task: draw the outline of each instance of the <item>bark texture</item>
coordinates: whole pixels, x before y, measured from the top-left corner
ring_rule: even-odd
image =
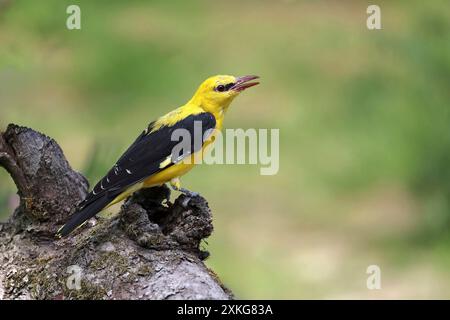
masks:
[[[0,134],[0,165],[7,170],[16,184],[21,203],[6,223],[0,224],[0,299],[230,299],[233,295],[203,263],[210,253],[200,249],[202,240],[208,237],[213,231],[211,212],[205,199],[200,196],[190,199],[181,194],[173,203],[169,203],[170,191],[166,186],[143,190],[128,198],[115,218],[92,219],[69,237],[59,240],[54,237],[56,230],[65,222],[76,206],[87,194],[88,182],[81,174],[72,170],[57,143],[52,139],[31,129],[10,124],[6,131]]]

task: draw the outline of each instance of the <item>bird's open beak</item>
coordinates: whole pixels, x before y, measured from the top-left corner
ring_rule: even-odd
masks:
[[[258,82],[249,82],[251,81],[259,78],[258,76],[250,75],[246,76],[238,77],[236,82],[234,86],[231,89],[235,91],[240,92],[246,89],[256,85],[260,83]]]

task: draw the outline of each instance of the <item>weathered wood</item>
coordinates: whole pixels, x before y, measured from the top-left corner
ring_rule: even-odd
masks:
[[[233,296],[221,283],[214,273],[205,266],[203,261],[210,254],[200,249],[201,241],[209,236],[213,230],[211,213],[205,198],[199,197],[188,200],[182,194],[173,204],[169,202],[170,190],[165,186],[140,191],[128,199],[117,216],[111,219],[102,218],[94,219],[68,237],[60,240],[54,238],[55,231],[64,223],[75,207],[86,195],[88,188],[87,180],[80,174],[71,169],[61,149],[54,140],[31,129],[10,125],[4,133],[0,134],[0,165],[8,171],[17,186],[20,199],[20,204],[8,221],[0,226],[0,299],[229,299]],[[80,287],[76,289],[77,277],[79,273]]]

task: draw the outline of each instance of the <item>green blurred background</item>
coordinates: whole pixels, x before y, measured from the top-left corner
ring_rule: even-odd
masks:
[[[214,74],[259,74],[262,85],[246,92],[233,103],[225,123],[227,128],[280,128],[280,172],[274,176],[260,176],[258,166],[245,165],[200,166],[183,179],[184,186],[199,191],[208,199],[214,215],[215,231],[207,246],[213,255],[206,261],[239,298],[450,298],[450,116],[450,7],[446,1],[377,1],[382,13],[382,31],[369,31],[366,27],[366,1],[87,1],[64,0],[30,1],[0,0],[0,125],[2,130],[11,122],[31,127],[56,139],[74,168],[84,173],[92,183],[106,172],[120,154],[149,121],[186,102],[203,79]],[[15,188],[5,171],[0,170],[0,218],[4,220],[13,209]],[[72,31],[65,29],[68,4],[80,4],[83,29]],[[373,263],[381,267],[382,290],[366,289],[366,268]]]

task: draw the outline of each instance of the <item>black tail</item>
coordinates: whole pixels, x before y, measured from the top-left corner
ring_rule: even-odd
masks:
[[[76,212],[70,217],[68,221],[63,227],[59,229],[56,235],[58,237],[62,237],[66,236],[78,227],[82,225],[86,221],[94,216],[103,209],[111,202],[111,198],[106,195],[89,204],[84,207],[80,210]]]

